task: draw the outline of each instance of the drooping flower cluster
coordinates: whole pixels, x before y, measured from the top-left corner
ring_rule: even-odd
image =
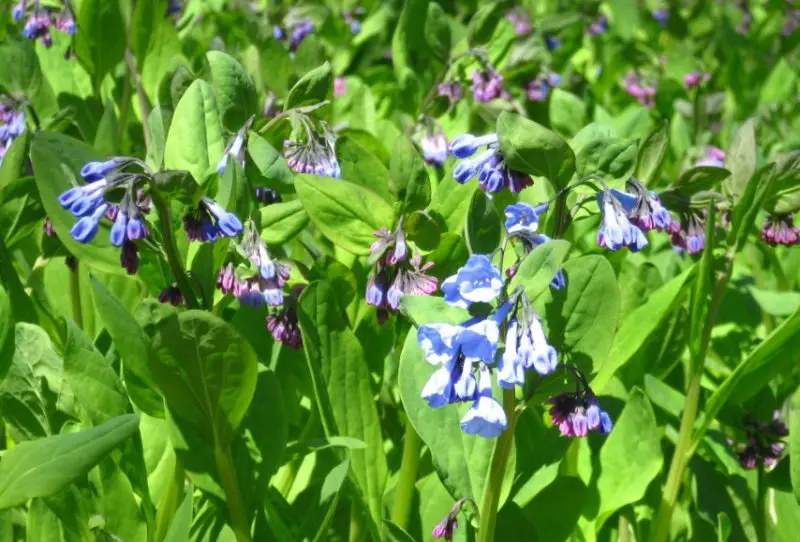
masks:
[[[534,183],[529,175],[510,169],[506,164],[499,147],[497,133],[491,133],[486,135],[477,137],[470,134],[464,134],[457,137],[451,142],[450,153],[461,160],[453,171],[453,178],[462,185],[477,175],[481,189],[489,193],[495,193],[507,188],[515,194]],[[473,157],[479,147],[487,146],[485,151]]]
[[[437,87],[437,95],[441,97],[447,97],[451,105],[461,100],[463,96],[463,86],[460,82],[452,80],[440,83]]]
[[[255,187],[255,198],[260,204],[265,205],[269,205],[281,202],[281,197],[279,192],[270,188],[264,187]]]
[[[603,219],[597,234],[597,245],[612,250],[617,250],[624,246],[628,247],[631,251],[636,252],[647,246],[648,242],[644,232],[635,224],[631,222],[629,214],[633,212],[634,201],[629,194],[616,190],[607,190],[598,193],[598,201],[602,211]],[[626,210],[625,204],[629,204]]]
[[[785,443],[781,440],[788,436],[789,432],[786,426],[780,419],[780,412],[776,410],[773,415],[773,419],[768,423],[759,422],[752,420],[745,420],[744,425],[746,444],[737,453],[741,467],[748,469],[754,469],[761,465],[769,469],[774,468],[785,448]]]
[[[290,139],[284,140],[284,150],[283,154],[287,161],[288,166],[297,173],[306,173],[329,177],[341,178],[341,170],[337,160],[335,150],[336,134],[328,129],[326,125],[322,123],[321,135],[316,134],[310,120],[301,115],[300,120],[305,138],[301,139]]]
[[[550,415],[553,423],[559,430],[562,435],[568,437],[582,437],[587,435],[589,431],[597,431],[602,434],[607,434],[613,429],[613,423],[607,412],[600,407],[598,399],[591,389],[586,381],[585,376],[570,366],[571,371],[575,377],[576,385],[576,392],[563,392],[549,399],[550,406]]]
[[[516,239],[520,241],[522,246],[522,255],[517,263],[506,271],[507,278],[512,278],[516,273],[521,262],[534,248],[551,240],[547,235],[538,233],[539,217],[549,208],[547,203],[533,207],[525,203],[519,202],[506,207],[505,212],[506,219],[505,226],[509,239]],[[559,270],[550,284],[551,288],[558,290],[566,286],[566,280],[563,270]]]
[[[472,81],[471,90],[473,94],[473,98],[480,103],[487,103],[500,97],[503,93],[503,78],[501,74],[492,68],[487,68],[486,71],[475,70],[472,74]]]
[[[586,33],[590,36],[594,36],[603,34],[607,31],[608,27],[608,17],[604,14],[599,14],[595,20],[588,26]]]
[[[707,83],[711,77],[710,73],[706,72],[701,72],[696,71],[688,73],[684,77],[684,85],[687,90],[689,90],[700,87],[702,83]]]
[[[365,294],[367,303],[376,307],[379,322],[383,323],[391,312],[396,312],[404,295],[428,295],[436,291],[438,282],[436,278],[425,273],[434,265],[430,262],[423,264],[420,254],[409,257],[410,249],[406,242],[403,227],[399,226],[393,234],[386,227],[374,233],[378,240],[370,246],[370,261],[375,262],[375,267],[368,280]]]
[[[164,304],[168,303],[174,306],[180,306],[183,302],[183,296],[177,284],[173,283],[173,284],[169,286],[161,291],[158,297],[159,302]]]
[[[724,151],[714,146],[709,146],[706,147],[704,156],[695,165],[699,167],[704,166],[720,167],[721,168],[725,167],[725,162],[724,162],[726,155]]]
[[[706,230],[705,219],[703,215],[694,210],[691,210],[680,213],[680,223],[673,221],[673,225],[670,230],[672,243],[676,250],[685,250],[688,254],[693,255],[699,254],[705,248],[706,236]]]
[[[511,22],[514,27],[515,34],[518,36],[524,36],[530,34],[533,28],[530,17],[526,10],[522,6],[517,6],[506,13],[506,19]]]
[[[656,89],[654,85],[642,83],[640,76],[636,72],[631,70],[626,75],[624,81],[624,89],[626,93],[633,97],[642,105],[649,108],[655,107],[655,101]]]
[[[793,218],[792,214],[770,214],[767,218],[762,228],[761,238],[771,246],[775,246],[779,245],[790,246],[800,244],[800,228],[794,226]]]
[[[0,96],[0,165],[6,153],[15,139],[21,135],[26,129],[25,115],[22,106],[7,96]]]
[[[365,13],[365,9],[361,6],[357,6],[351,10],[345,10],[342,14],[345,22],[349,27],[352,34],[356,34],[360,31],[361,25],[361,20]]]
[[[752,23],[752,14],[745,0],[735,0],[735,4],[737,8],[741,11],[742,17],[736,28],[736,33],[744,34],[748,32]]]
[[[305,286],[299,285],[294,288],[292,293],[289,297],[285,298],[283,306],[275,311],[267,315],[266,320],[268,330],[272,335],[275,341],[280,342],[294,349],[298,349],[302,348],[302,336],[298,321],[296,308],[298,299]]]
[[[90,243],[98,232],[101,220],[104,216],[113,222],[110,233],[110,242],[116,247],[121,248],[120,262],[129,274],[135,274],[139,266],[138,243],[150,234],[144,217],[150,210],[149,200],[138,187],[145,177],[141,172],[129,171],[129,168],[143,168],[143,163],[133,158],[117,157],[103,162],[89,162],[81,169],[81,175],[87,184],[71,188],[60,195],[58,201],[63,208],[70,211],[78,219],[70,232],[71,236],[80,243]],[[106,199],[107,194],[121,189],[123,193],[118,205],[110,202]]]
[[[290,10],[285,19],[283,25],[275,25],[273,28],[273,37],[279,41],[285,41],[288,33],[288,43],[290,51],[296,51],[305,38],[315,30],[315,24],[307,17],[299,17],[294,11]]]
[[[198,204],[189,210],[183,217],[184,228],[190,241],[207,242],[213,242],[221,238],[233,238],[239,236],[244,228],[238,217],[233,213],[227,211],[215,201],[208,197],[203,197]]]
[[[415,140],[422,152],[424,160],[429,164],[437,168],[441,168],[448,156],[448,143],[447,138],[439,124],[434,120],[426,117],[417,127],[415,134]]]
[[[443,539],[447,542],[452,542],[454,534],[458,526],[458,515],[461,509],[466,502],[470,502],[477,510],[477,506],[474,500],[468,497],[465,497],[458,500],[447,514],[434,528],[431,536],[435,539]]]
[[[52,46],[53,39],[49,29],[54,28],[59,31],[72,35],[76,33],[76,24],[69,5],[65,3],[63,9],[59,10],[49,7],[42,7],[38,0],[21,0],[12,7],[12,16],[15,22],[19,22],[27,15],[22,34],[27,38],[33,40],[41,39],[43,45],[48,48]]]
[[[554,72],[550,72],[545,75],[543,74],[528,83],[525,88],[528,98],[532,101],[540,102],[546,100],[552,88],[558,86],[561,81],[560,75]]]

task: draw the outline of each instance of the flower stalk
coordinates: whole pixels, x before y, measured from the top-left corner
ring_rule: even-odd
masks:
[[[399,479],[395,491],[395,498],[391,516],[392,521],[405,530],[410,519],[411,507],[418,471],[421,440],[409,419],[406,419],[406,425],[405,434]]]

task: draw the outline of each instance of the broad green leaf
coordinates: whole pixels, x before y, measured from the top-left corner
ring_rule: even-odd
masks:
[[[547,178],[556,187],[563,187],[572,177],[575,171],[575,157],[571,148],[560,136],[535,122],[511,113],[502,112],[497,121],[497,130],[501,150],[508,166],[513,169],[533,175]]]
[[[193,493],[191,484],[186,490],[182,501],[175,514],[164,538],[164,542],[182,542],[190,539],[190,531],[193,515]]]
[[[131,49],[139,63],[143,62],[151,41],[152,36],[156,27],[165,20],[164,14],[167,9],[168,0],[154,0],[150,2],[137,2],[134,7],[130,38],[131,44]]]
[[[638,388],[634,388],[616,424],[600,450],[600,475],[597,481],[597,488],[599,495],[599,510],[596,522],[596,531],[599,531],[606,519],[622,507],[640,500],[645,495],[646,489],[661,471],[663,464],[663,456],[660,442],[661,438],[652,407],[642,391]]]
[[[330,64],[327,60],[324,64],[306,73],[290,90],[285,103],[284,110],[288,110],[294,108],[306,105],[318,103],[326,99],[331,91],[333,77]]]
[[[183,95],[177,105],[165,144],[165,166],[169,168],[189,171],[202,187],[207,185],[209,175],[213,174],[216,166],[224,151],[225,143],[222,132],[219,112],[213,89],[207,82],[198,79],[193,82]]]
[[[568,540],[575,529],[585,503],[588,497],[588,489],[579,477],[560,476],[551,484],[545,488],[527,505],[523,509],[526,516],[534,527],[539,540],[546,540],[556,542],[562,542]]]
[[[551,298],[553,309],[559,316],[553,316],[547,311],[548,338],[559,353],[588,373],[598,369],[607,359],[617,325],[619,310],[619,292],[613,268],[604,257],[597,255],[590,255],[568,260],[563,267],[566,280],[566,288],[546,293],[536,303],[537,307],[548,306],[547,296]]]
[[[584,102],[574,94],[559,88],[554,88],[551,93],[549,101],[549,116],[552,127],[557,131],[569,137],[578,133],[585,124],[586,118],[586,106]]]
[[[15,327],[11,303],[9,297],[4,288],[0,285],[0,384],[3,381],[12,363],[15,349]]]
[[[23,134],[13,140],[8,148],[7,148],[0,166],[0,188],[3,192],[0,201],[10,201],[6,197],[7,192],[14,181],[26,176],[28,156],[31,140],[31,132],[26,129]]]
[[[141,410],[151,416],[164,417],[163,399],[155,383],[149,366],[150,348],[150,340],[134,318],[121,303],[100,281],[93,277],[91,283],[96,309],[103,324],[114,342],[115,346],[121,357],[127,391],[133,403]]]
[[[502,6],[495,3],[488,3],[479,6],[470,19],[467,29],[467,37],[469,44],[473,46],[486,43],[492,37],[495,28],[503,16]]]
[[[421,55],[422,51],[428,52],[428,46],[424,38],[424,32],[428,11],[429,0],[405,0],[393,33],[391,46],[392,60],[397,78],[401,82],[412,69],[422,67],[415,61],[421,61]]]
[[[706,402],[702,426],[696,433],[695,440],[701,438],[722,408],[727,404],[740,405],[754,395],[774,377],[791,366],[795,357],[800,350],[800,309],[785,320],[739,364],[733,372],[722,383]]]
[[[422,389],[436,368],[425,360],[417,341],[416,330],[412,328],[404,343],[400,362],[399,383],[401,399],[412,424],[431,452],[434,466],[442,482],[454,498],[469,496],[480,502],[487,481],[495,440],[464,434],[459,422],[469,407],[468,404],[451,405],[435,409],[430,407],[421,396]],[[512,449],[500,499],[501,507],[509,493],[516,461],[515,448]],[[498,391],[494,393],[499,397]]]
[[[289,425],[288,414],[284,406],[284,400],[280,382],[273,371],[266,369],[259,372],[252,403],[242,423],[246,440],[248,447],[255,446],[258,450],[255,469],[261,481],[266,484],[282,464],[286,449]]]
[[[441,6],[438,3],[432,2],[428,4],[424,30],[425,40],[431,52],[435,58],[441,62],[446,62],[449,57],[451,42],[451,31],[447,16]]]
[[[674,184],[671,190],[676,192],[685,197],[689,197],[695,193],[713,188],[720,182],[731,176],[731,172],[726,169],[712,166],[698,166],[693,167],[682,173],[678,180]]]
[[[287,202],[270,204],[260,209],[260,217],[261,237],[267,244],[274,245],[283,244],[297,235],[308,224],[309,218],[300,199]]]
[[[431,186],[425,164],[417,149],[410,139],[401,136],[397,138],[392,150],[389,172],[389,186],[391,191],[402,204],[401,210],[406,213],[426,208],[431,201]]]
[[[349,76],[344,78],[346,93],[342,96],[337,96],[333,103],[334,115],[338,122],[345,123],[350,130],[359,130],[374,134],[376,130],[376,102],[370,87],[357,77]]]
[[[625,41],[631,41],[635,35],[641,23],[639,14],[640,6],[635,0],[611,0],[609,4],[612,16],[609,25],[611,31],[619,36]]]
[[[513,291],[519,287],[523,287],[527,297],[531,300],[535,300],[548,288],[550,283],[556,275],[570,248],[570,243],[565,240],[554,240],[538,246],[523,259],[516,273],[509,286],[509,291]]]
[[[755,224],[757,218],[767,198],[771,194],[776,177],[776,164],[772,163],[761,168],[749,179],[731,212],[732,218],[728,240],[729,244],[736,246],[736,251],[741,250],[748,238]]]
[[[29,440],[57,433],[69,415],[73,414],[74,396],[64,380],[64,372],[63,363],[46,332],[37,326],[25,323],[17,323],[14,333],[15,341],[14,353],[9,370],[0,384],[0,408],[10,433],[15,441]]]
[[[78,9],[76,22],[79,30],[76,34],[74,40],[75,53],[78,59],[90,74],[95,88],[99,89],[100,85],[107,74],[113,70],[124,58],[126,45],[125,24],[119,3],[102,0],[82,0]]]
[[[596,392],[600,392],[609,382],[616,371],[633,357],[649,337],[678,305],[682,299],[682,294],[687,280],[694,272],[693,266],[669,281],[650,295],[646,303],[638,307],[628,314],[621,323],[612,343],[611,349],[605,362],[599,368],[598,373],[592,381],[591,386]]]
[[[252,80],[239,62],[229,55],[220,51],[209,51],[206,55],[210,69],[210,75],[209,82],[215,94],[217,107],[223,127],[230,132],[236,132],[243,126],[250,116],[257,113],[257,103],[256,90]]]
[[[796,95],[798,79],[796,70],[784,56],[777,61],[763,85],[759,97],[759,105],[763,105],[781,104],[786,102]]]
[[[109,361],[98,352],[83,331],[72,320],[66,320],[66,341],[64,347],[64,368],[65,380],[74,392],[78,403],[86,413],[89,422],[93,425],[98,425],[114,417],[124,415],[128,409],[128,400],[121,382]]]
[[[104,512],[104,529],[108,532],[113,533],[124,540],[139,541],[147,541],[147,526],[144,515],[134,494],[130,481],[123,470],[116,463],[112,457],[107,457],[99,463],[100,482],[102,489],[102,504]]]
[[[466,219],[474,194],[478,188],[478,182],[459,183],[453,179],[452,175],[447,175],[438,185],[430,205],[430,210],[442,216],[447,227],[447,231],[454,234],[460,234],[466,225]]]
[[[59,239],[68,251],[88,265],[113,274],[125,274],[125,270],[120,266],[119,250],[111,244],[109,237],[109,227],[102,223],[96,236],[91,243],[84,244],[76,241],[71,237],[70,232],[76,221],[74,216],[58,204],[58,196],[65,191],[77,185],[84,184],[79,172],[86,162],[101,159],[90,147],[65,135],[38,131],[34,137],[31,149],[31,159],[38,189],[44,208],[54,227]]]
[[[44,542],[57,541],[61,540],[61,525],[58,518],[55,514],[47,505],[44,499],[37,498],[30,501],[27,513],[27,521],[25,527],[25,538],[26,542]],[[9,516],[9,522],[12,510],[8,509],[0,513]],[[4,542],[13,542],[13,536],[5,539],[0,538]]]
[[[268,38],[262,43],[260,55],[260,72],[265,86],[279,98],[283,99],[288,95],[289,89],[289,79],[291,68],[291,62],[289,54],[284,46],[280,43],[272,38]]]
[[[645,185],[650,185],[658,182],[660,171],[669,147],[669,132],[667,123],[663,122],[657,129],[649,134],[639,149],[638,153],[636,169],[636,178]]]
[[[44,119],[57,112],[56,98],[50,85],[43,75],[41,66],[32,42],[33,41],[21,38],[17,41],[8,41],[0,45],[0,65],[4,67],[0,72],[0,87],[13,96],[19,98],[23,98],[32,105],[40,119]]]
[[[394,221],[394,212],[390,205],[377,194],[359,185],[338,179],[303,174],[295,177],[295,186],[299,196],[311,220],[320,230],[327,237],[336,245],[354,254],[363,255],[369,254],[369,246],[375,241],[374,232],[384,227],[391,227]]]
[[[591,174],[596,174],[607,179],[625,179],[633,173],[637,156],[637,146],[635,141],[626,139],[611,138],[604,140],[597,139],[589,143],[579,151],[576,160],[576,166],[577,174],[582,177]]]
[[[0,277],[2,280],[2,286],[6,289],[13,319],[18,322],[37,322],[38,318],[31,298],[25,290],[16,269],[13,265],[13,256],[6,246],[2,235],[0,235]]]
[[[800,502],[800,388],[798,388],[792,396],[789,420],[789,438],[790,472],[790,477],[794,494],[799,504]]]
[[[153,339],[151,365],[154,378],[161,390],[170,409],[180,421],[186,423],[216,446],[224,446],[231,441],[249,406],[255,390],[257,378],[257,361],[255,353],[247,342],[228,323],[207,312],[191,310],[169,317],[161,322]]]
[[[503,223],[498,211],[483,191],[476,191],[473,195],[472,202],[466,220],[466,232],[465,239],[471,253],[480,254],[489,254],[499,247],[503,233]]]
[[[395,523],[387,519],[384,519],[384,527],[386,539],[390,542],[414,542],[415,539],[404,529]]]
[[[168,107],[172,110],[177,103],[177,99],[173,104],[170,100],[164,100],[164,95],[160,93],[161,87],[165,84],[176,81],[172,78],[177,69],[190,63],[181,53],[181,44],[177,30],[171,20],[162,17],[155,27],[151,36],[145,56],[140,65],[141,80],[145,93],[152,102],[159,102],[159,108]],[[185,67],[179,73],[186,74]],[[169,120],[165,114],[168,126]]]
[[[775,316],[787,316],[800,309],[800,293],[788,291],[776,291],[759,289],[754,286],[750,286],[748,290],[761,308],[765,313]]]
[[[453,324],[460,324],[468,320],[470,316],[466,310],[451,305],[442,298],[433,296],[406,295],[401,298],[401,311],[411,320],[413,324],[418,326],[429,323],[441,322]]]
[[[738,202],[744,192],[747,184],[756,172],[756,150],[754,121],[750,119],[740,126],[736,132],[732,143],[726,153],[725,162],[726,167],[731,171],[731,176],[723,185],[723,191],[734,203]]]
[[[359,439],[367,445],[363,450],[351,449],[350,454],[353,475],[360,494],[368,508],[372,519],[371,531],[378,532],[382,516],[382,499],[388,473],[380,422],[372,388],[372,383],[365,352],[354,334],[348,327],[328,282],[315,282],[304,290],[300,300],[300,309],[298,313],[306,353],[309,363],[319,366],[322,381],[314,384],[325,387],[325,392],[317,397],[318,401],[328,398],[333,425],[323,421],[327,436],[339,435]],[[325,405],[321,405],[323,420],[327,417]]]
[[[281,154],[261,136],[254,132],[249,132],[247,140],[247,151],[246,170],[248,178],[253,186],[265,186],[277,189],[284,190],[291,186],[294,175],[289,168]]]
[[[337,139],[336,146],[336,156],[340,166],[343,178],[354,184],[362,186],[377,194],[388,202],[394,201],[390,192],[389,171],[378,158],[356,141],[346,136]]]
[[[139,418],[138,414],[129,414],[112,419],[101,425],[82,431],[48,437],[33,441],[20,443],[4,453],[0,462],[0,509],[18,506],[33,498],[52,495],[85,475],[114,449],[134,434],[138,430]]]

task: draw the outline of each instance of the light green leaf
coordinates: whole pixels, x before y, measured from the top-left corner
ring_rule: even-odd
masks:
[[[250,116],[257,112],[257,103],[256,90],[252,80],[239,62],[229,55],[220,51],[207,51],[206,56],[210,69],[209,81],[216,97],[217,106],[222,124],[229,132],[236,132],[243,126]]]
[[[270,204],[260,209],[261,238],[268,244],[278,245],[287,242],[299,233],[308,223],[309,218],[300,199],[287,202]]]
[[[637,153],[637,147],[636,142],[628,139],[611,138],[606,140],[597,139],[589,143],[580,150],[576,159],[576,168],[578,175],[582,177],[593,173],[609,179],[627,179],[633,171],[636,163]]]
[[[513,291],[519,287],[523,287],[527,297],[532,301],[537,299],[548,288],[550,283],[556,275],[570,248],[570,242],[558,239],[539,245],[529,254],[523,260],[509,286],[509,291]]]
[[[559,88],[554,88],[551,93],[549,101],[549,116],[552,127],[557,131],[569,137],[577,134],[586,123],[586,105],[578,96]]]
[[[750,119],[740,126],[734,135],[734,139],[726,153],[725,165],[731,172],[731,176],[723,185],[723,191],[734,203],[738,202],[745,190],[746,185],[754,174],[756,170],[756,150],[754,121]]]
[[[455,324],[459,324],[464,322],[470,318],[469,313],[465,310],[451,305],[444,300],[444,298],[431,296],[409,295],[404,295],[401,300],[401,310],[414,324],[418,326],[429,323],[440,322]]]
[[[454,180],[452,175],[448,175],[439,183],[431,201],[430,210],[444,217],[448,232],[455,234],[461,233],[466,224],[466,219],[474,194],[478,188],[478,183],[472,182],[461,184]]]
[[[53,436],[33,441],[20,443],[4,453],[0,462],[0,509],[18,506],[33,498],[52,495],[79,479],[95,466],[115,448],[129,438],[138,430],[139,416],[135,414],[128,414],[111,420],[94,428],[77,432]]]
[[[190,539],[190,530],[192,522],[193,512],[193,489],[190,484],[186,490],[182,501],[175,514],[164,538],[164,542],[183,542]]]
[[[355,140],[345,135],[337,139],[336,146],[336,156],[340,166],[343,178],[354,184],[365,187],[389,202],[393,201],[389,184],[389,171],[377,157]]]
[[[290,90],[283,110],[287,110],[305,105],[314,104],[318,103],[326,99],[331,90],[332,84],[332,73],[330,63],[326,61],[325,63],[305,74]]]
[[[253,186],[266,186],[283,191],[291,187],[294,175],[280,153],[261,136],[255,132],[249,132],[247,140],[247,151],[246,170],[247,176]]]
[[[369,254],[369,246],[375,241],[374,232],[383,227],[391,227],[394,221],[394,213],[392,207],[377,194],[359,185],[338,179],[303,174],[295,177],[295,185],[299,196],[311,220],[320,230],[327,237],[338,246],[354,254],[363,255]]]
[[[763,311],[774,316],[787,316],[800,309],[800,293],[788,291],[775,291],[759,289],[751,285],[748,289],[751,294]]]
[[[391,157],[389,173],[389,184],[391,191],[402,204],[401,211],[406,213],[427,208],[431,198],[431,186],[425,164],[417,149],[410,139],[401,136],[397,138],[394,144]]]
[[[116,65],[123,60],[126,46],[125,25],[119,3],[102,0],[83,0],[80,4],[76,21],[79,30],[76,34],[74,40],[75,53],[78,59],[91,75],[95,88],[99,88],[106,75],[113,70]]]

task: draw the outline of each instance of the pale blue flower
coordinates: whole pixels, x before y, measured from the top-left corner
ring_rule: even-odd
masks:
[[[445,300],[452,305],[463,308],[467,308],[473,303],[479,302],[488,303],[497,298],[503,287],[503,281],[500,272],[486,255],[473,254],[458,272],[444,281],[441,287],[445,295]]]
[[[507,418],[502,406],[492,397],[491,374],[487,367],[482,366],[479,370],[478,395],[472,406],[464,416],[461,421],[462,430],[468,434],[479,435],[485,438],[494,438],[498,436],[507,428]]]

